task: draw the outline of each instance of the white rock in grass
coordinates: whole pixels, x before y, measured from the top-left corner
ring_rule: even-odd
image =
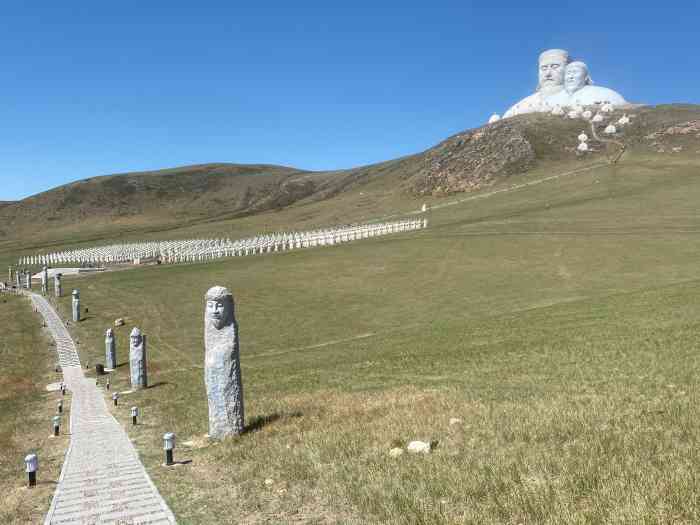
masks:
[[[417,454],[421,453],[426,454],[430,453],[431,449],[431,444],[428,442],[424,442],[416,440],[417,441],[412,441],[407,445],[407,452]]]
[[[404,452],[402,448],[396,447],[397,448],[393,448],[389,451],[389,455],[392,457],[397,457],[403,454]]]
[[[266,478],[264,481],[264,483],[266,486],[270,486],[273,485],[274,481],[270,478]]]
[[[451,418],[450,417],[449,424],[450,426],[458,424],[462,422],[462,420],[458,418],[453,418],[455,417]]]

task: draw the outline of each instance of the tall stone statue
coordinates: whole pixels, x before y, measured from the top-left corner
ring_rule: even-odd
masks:
[[[74,289],[72,292],[72,318],[74,322],[80,322],[80,293],[78,289]]]
[[[130,349],[129,356],[131,384],[132,390],[136,390],[146,388],[148,384],[147,380],[146,345],[146,337],[138,328],[134,327],[130,335]]]
[[[244,429],[244,406],[239,353],[238,326],[235,317],[233,296],[229,290],[219,285],[209,289],[206,294],[205,321],[205,381],[208,399],[209,413],[209,436],[214,439],[220,439],[229,435],[239,435]]]
[[[62,296],[62,284],[61,280],[62,274],[58,273],[54,273],[54,289],[55,297],[58,297],[57,298]]]
[[[42,294],[44,295],[48,295],[48,271],[47,266],[43,266],[42,272],[41,275],[41,286]]]
[[[116,342],[112,328],[108,328],[105,333],[105,367],[109,369],[116,369],[117,365],[116,350]]]
[[[620,94],[610,89],[594,85],[589,74],[587,65],[580,61],[570,62],[568,51],[560,49],[551,49],[540,53],[538,74],[539,82],[535,93],[523,99],[510,108],[504,115],[505,118],[526,113],[559,111],[563,107],[588,106],[596,104],[610,103],[616,106],[622,106],[628,104]]]

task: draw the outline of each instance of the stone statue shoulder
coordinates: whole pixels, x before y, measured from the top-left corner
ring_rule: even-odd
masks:
[[[502,117],[506,118],[522,114],[543,111],[547,110],[547,104],[540,92],[536,92],[521,100],[511,107]]]
[[[570,96],[571,104],[585,106],[587,105],[600,104],[604,102],[609,102],[616,106],[623,106],[629,103],[617,92],[611,89],[600,86],[592,85],[588,85],[576,91]]]

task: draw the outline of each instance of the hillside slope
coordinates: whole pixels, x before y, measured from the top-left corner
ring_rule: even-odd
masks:
[[[584,157],[576,156],[577,136],[583,130],[591,137],[589,123],[534,113],[459,133],[421,153],[369,166],[329,172],[310,172],[288,167],[261,165],[210,164],[156,171],[94,177],[53,189],[17,202],[0,203],[0,239],[6,242],[32,237],[36,244],[76,235],[83,239],[114,237],[126,232],[171,230],[200,223],[208,223],[339,198],[361,187],[364,200],[379,195],[404,202],[485,188],[509,177],[550,166],[558,170],[579,166],[584,162],[601,160],[618,146],[590,140],[591,152]],[[632,150],[661,155],[700,150],[700,105],[668,105],[636,108],[628,112],[633,120],[614,137]],[[338,215],[338,221],[354,220],[350,213],[346,218]],[[609,120],[616,121],[623,112],[616,112]],[[355,207],[363,205],[355,194]]]

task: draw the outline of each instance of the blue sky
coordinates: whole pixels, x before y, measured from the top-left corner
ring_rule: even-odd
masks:
[[[70,181],[97,175],[208,162],[271,163],[316,170],[344,168],[385,160],[426,149],[453,133],[482,124],[494,112],[500,113],[535,88],[537,55],[545,48],[562,47],[588,64],[595,82],[619,90],[629,101],[649,103],[700,102],[700,41],[696,38],[700,9],[695,2],[668,2],[654,9],[637,2],[536,2],[476,2],[433,0],[429,2],[370,2],[274,1],[239,6],[243,2],[184,2],[151,0],[108,2],[6,2],[0,8],[0,200],[16,200]]]

